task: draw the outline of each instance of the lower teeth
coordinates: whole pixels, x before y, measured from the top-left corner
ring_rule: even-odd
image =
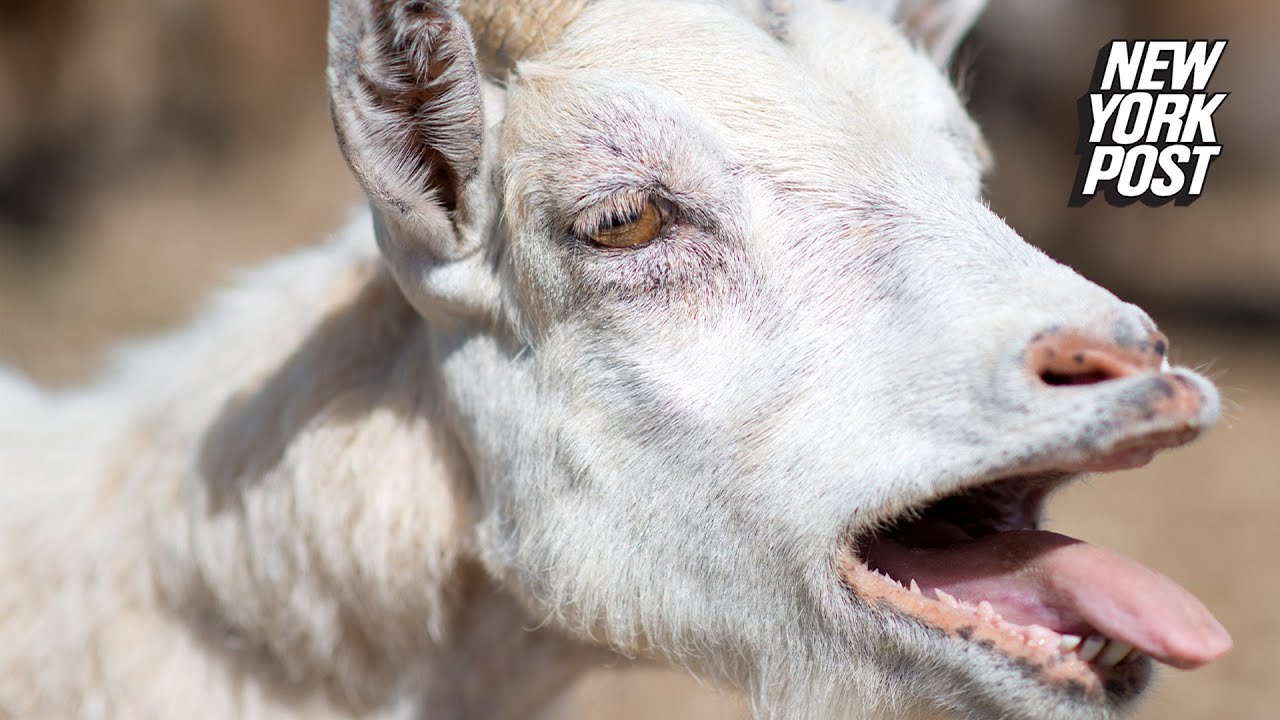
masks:
[[[1074,652],[1079,659],[1085,662],[1095,662],[1104,667],[1113,667],[1139,654],[1132,645],[1121,640],[1111,639],[1098,635],[1091,635],[1087,639],[1076,635],[1060,633],[1037,625],[1023,626],[1006,622],[988,601],[981,601],[976,606],[966,601],[959,600],[944,591],[935,588],[934,593],[939,601],[950,607],[967,610],[1004,631],[1021,638],[1027,645],[1035,647],[1054,647],[1053,640],[1057,639],[1056,651],[1065,656]],[[908,587],[913,594],[923,595],[918,584],[913,578]],[[900,583],[887,576],[882,576],[901,587]]]

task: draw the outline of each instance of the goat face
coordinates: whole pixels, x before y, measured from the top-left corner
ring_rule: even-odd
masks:
[[[728,4],[621,0],[538,4],[539,29],[529,39],[495,2],[454,10],[446,3],[339,0],[333,6],[330,79],[340,143],[373,202],[381,246],[403,292],[427,319],[454,430],[471,463],[481,515],[474,544],[487,567],[539,613],[626,653],[657,654],[746,688],[766,715],[830,717],[922,707],[976,717],[1110,717],[1142,692],[1153,657],[1186,667],[1226,650],[1227,636],[1202,607],[1169,581],[1125,559],[1037,528],[1046,493],[1077,473],[1142,464],[1158,449],[1186,442],[1217,419],[1217,391],[1200,376],[1164,362],[1165,344],[1147,316],[1026,245],[980,201],[981,137],[937,67],[977,7],[974,2],[906,3],[897,13],[835,2]],[[524,44],[539,50],[495,84],[493,66]],[[463,14],[476,28],[479,62]],[[916,579],[925,595],[901,587]]]

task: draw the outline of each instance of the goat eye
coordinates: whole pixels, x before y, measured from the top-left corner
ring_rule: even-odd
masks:
[[[606,247],[615,248],[634,247],[648,243],[655,239],[662,231],[666,213],[654,200],[649,200],[636,212],[626,215],[609,217],[601,224],[600,228],[588,234],[593,242]]]

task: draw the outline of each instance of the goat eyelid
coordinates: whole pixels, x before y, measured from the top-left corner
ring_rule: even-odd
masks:
[[[575,234],[597,245],[612,248],[637,247],[648,243],[659,237],[669,225],[674,214],[673,209],[668,201],[646,194],[629,194],[613,198],[594,207],[580,215],[574,225]]]

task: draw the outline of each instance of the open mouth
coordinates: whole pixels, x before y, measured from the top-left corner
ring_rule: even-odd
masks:
[[[1058,471],[1001,478],[939,498],[900,517],[885,529],[854,540],[841,557],[839,571],[847,587],[866,602],[886,605],[957,638],[989,646],[1037,670],[1043,678],[1092,687],[1145,663],[1144,656],[1180,668],[1195,668],[1230,650],[1230,636],[1202,604],[1172,580],[1113,551],[1039,528],[1042,506],[1050,492],[1074,476],[1074,472]]]

